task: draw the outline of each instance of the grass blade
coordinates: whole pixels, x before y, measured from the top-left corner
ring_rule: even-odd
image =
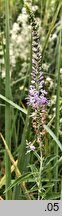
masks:
[[[5,97],[9,99],[10,99],[10,67],[9,52],[9,0],[6,0],[5,3],[6,20],[6,54],[5,59],[6,71],[6,75],[5,90]],[[10,150],[11,150],[11,138],[10,131],[11,123],[10,108],[10,104],[6,103],[5,110],[5,139]],[[7,152],[5,152],[5,164],[6,180],[6,190],[7,188],[11,183],[11,163],[7,154]],[[10,200],[11,198],[11,191],[7,191],[9,192],[6,192],[6,200]]]
[[[57,86],[56,101],[56,112],[55,127],[55,133],[58,138],[59,138],[59,121],[60,107],[60,55],[61,41],[61,32],[60,32],[58,37],[57,46],[57,51],[58,49],[57,55],[57,59],[56,70],[57,74],[56,72],[57,76]],[[57,179],[58,177],[58,166],[56,166],[54,177],[55,178]],[[58,157],[58,145],[56,145],[55,148],[55,153]],[[57,183],[56,181],[55,188],[55,192],[57,192]],[[54,161],[57,162],[57,159]]]
[[[32,174],[31,173],[28,173],[24,174],[25,175],[18,177],[20,178],[15,179],[13,183],[8,187],[6,191],[3,192],[5,193],[14,187],[14,186],[19,185],[23,182],[27,181],[28,180],[31,175],[32,177]]]
[[[45,43],[42,51],[42,62],[43,60],[45,51],[46,45],[47,47],[48,40],[53,30],[54,26],[55,23],[60,9],[62,4],[60,2],[59,5],[55,14],[51,23],[48,33],[46,37]]]
[[[62,145],[55,134],[53,132],[47,125],[44,125],[45,130],[47,131],[56,143],[62,152]]]
[[[0,98],[6,102],[7,102],[7,106],[9,104],[10,105],[17,109],[25,114],[27,114],[27,111],[18,105],[16,104],[12,101],[6,97],[0,94]]]

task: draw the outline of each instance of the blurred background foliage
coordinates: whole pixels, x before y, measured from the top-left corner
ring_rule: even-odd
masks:
[[[26,98],[28,94],[28,90],[30,71],[30,57],[31,35],[31,29],[29,17],[25,12],[23,0],[11,0],[10,3],[10,65],[11,87],[11,96],[13,101],[18,104],[25,108],[27,107],[26,102]],[[44,53],[42,64],[42,66],[44,73],[47,91],[48,91],[48,99],[49,101],[47,109],[47,121],[53,130],[54,132],[55,130],[55,121],[56,101],[57,79],[57,66],[58,44],[58,37],[60,30],[61,32],[61,37],[62,35],[62,7],[61,7],[56,17],[55,23],[54,21],[53,21],[52,30],[48,38]],[[32,8],[39,27],[40,42],[41,52],[43,52],[43,50],[45,43],[46,37],[49,31],[51,25],[51,21],[55,19],[55,15],[58,8],[61,2],[61,0],[33,0],[32,3]],[[5,96],[5,51],[6,47],[5,30],[5,0],[0,0],[0,93]],[[12,126],[11,130],[12,142],[12,151],[18,147],[21,142],[23,130],[25,123],[25,114],[21,115],[19,111],[14,111],[14,113],[12,109]],[[61,50],[60,61],[60,121],[59,134],[60,140],[62,143],[62,89],[62,40],[60,50]],[[5,125],[4,124],[4,108],[5,104],[2,104],[2,100],[0,100],[0,130],[3,134],[3,136],[5,131],[4,129]],[[1,144],[2,152],[1,154],[3,159],[3,149]]]

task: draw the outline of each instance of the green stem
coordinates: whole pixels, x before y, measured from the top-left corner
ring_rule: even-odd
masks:
[[[40,163],[39,176],[39,181],[38,194],[38,200],[40,200],[42,191],[41,190],[42,186],[41,179],[42,167],[42,150],[40,145]]]
[[[57,75],[57,87],[56,102],[56,113],[55,128],[55,133],[58,138],[59,138],[59,113],[60,115],[59,111],[60,113],[60,108],[59,104],[60,100],[60,53],[61,39],[61,33],[60,31],[58,38],[57,51],[58,49],[57,63],[56,69]],[[55,153],[57,157],[55,162],[57,163],[58,157],[58,145],[55,145]],[[58,177],[58,166],[56,166],[55,175],[54,173],[56,180]],[[55,188],[55,192],[57,192],[57,183],[56,181]]]
[[[6,76],[5,91],[5,97],[9,99],[10,99],[10,67],[9,52],[9,0],[6,0],[5,3],[6,20],[6,57],[5,55],[6,59],[5,57],[6,67]],[[11,152],[11,143],[10,128],[10,124],[11,126],[10,121],[10,104],[6,103],[5,110],[5,139],[8,146]],[[5,154],[5,164],[6,180],[6,191],[9,186],[11,182],[11,163],[9,159],[9,157],[7,153],[6,151]],[[7,191],[9,192],[6,192],[6,200],[10,200],[11,198],[11,191]]]
[[[43,143],[41,142],[43,142],[42,139],[41,135],[40,134],[40,124],[38,122],[38,135],[39,141],[38,141],[40,153],[40,164],[39,171],[39,175],[38,188],[38,200],[42,199],[41,198],[42,190],[42,184],[41,180],[42,176],[41,178],[42,173],[42,169],[43,161],[42,148]],[[40,120],[40,114],[39,116],[39,122]]]

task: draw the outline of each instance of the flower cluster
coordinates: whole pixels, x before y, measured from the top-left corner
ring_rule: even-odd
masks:
[[[31,84],[29,89],[28,104],[31,105],[34,110],[36,109],[37,110],[40,108],[42,108],[42,110],[45,109],[45,105],[47,104],[46,94],[48,93],[44,90],[44,79],[42,70],[41,65],[41,53],[39,43],[39,37],[37,31],[37,26],[35,21],[35,19],[33,23],[32,21],[32,69],[31,80]]]

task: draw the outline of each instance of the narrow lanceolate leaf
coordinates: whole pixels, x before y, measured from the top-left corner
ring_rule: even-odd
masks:
[[[0,94],[0,98],[15,108],[19,110],[25,114],[27,114],[27,111],[18,105],[16,104],[12,101],[8,99],[4,96]]]
[[[56,136],[52,130],[46,125],[44,125],[44,128],[50,135],[56,143],[62,152],[62,144],[61,143]]]
[[[5,190],[4,194],[5,193],[15,186],[18,185],[20,185],[22,182],[26,182],[29,178],[30,177],[33,175],[31,173],[27,173],[25,174],[24,175],[19,177],[20,178],[15,179],[13,183],[6,189],[8,190]]]

